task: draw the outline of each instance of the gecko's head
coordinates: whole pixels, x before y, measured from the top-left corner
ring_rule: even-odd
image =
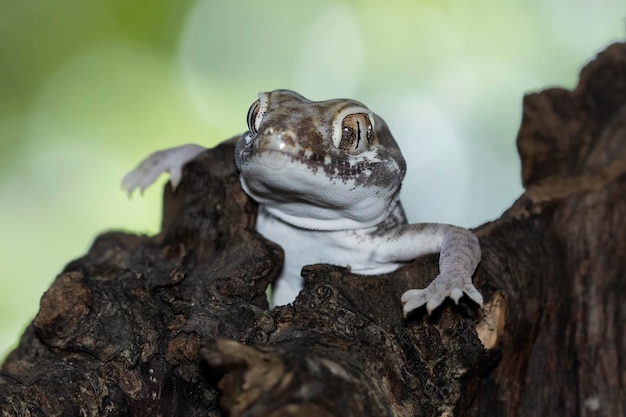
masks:
[[[309,229],[336,230],[370,226],[382,221],[397,204],[399,191],[406,168],[401,152],[384,121],[362,104],[353,100],[339,99],[317,102],[311,101],[292,91],[277,90],[269,93],[261,93],[248,112],[248,131],[241,136],[236,151],[236,162],[241,174],[242,186],[247,193],[274,215],[291,224]]]

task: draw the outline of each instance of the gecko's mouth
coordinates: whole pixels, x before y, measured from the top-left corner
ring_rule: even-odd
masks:
[[[272,149],[258,149],[253,152],[248,160],[251,163],[256,164],[275,171],[287,170],[308,171],[316,172],[320,169],[324,170],[324,164],[331,162],[332,158],[329,156],[325,157],[309,152],[301,151],[297,153]]]

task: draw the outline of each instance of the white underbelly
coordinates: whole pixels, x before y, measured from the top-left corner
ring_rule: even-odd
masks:
[[[366,275],[379,274],[394,271],[400,265],[387,262],[379,263],[376,256],[377,243],[366,231],[357,230],[353,231],[314,231],[297,228],[281,221],[265,211],[260,209],[256,227],[258,232],[268,239],[280,245],[284,249],[285,258],[282,271],[273,288],[272,304],[277,305],[287,304],[293,301],[302,287],[301,271],[303,266],[321,263],[331,264],[350,268],[354,273]]]

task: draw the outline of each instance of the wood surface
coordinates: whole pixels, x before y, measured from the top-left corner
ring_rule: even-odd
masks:
[[[404,290],[424,287],[437,273],[437,255],[423,257],[391,274],[365,278],[328,264],[304,267],[305,287],[293,305],[269,309],[265,291],[281,268],[282,250],[253,231],[257,206],[240,189],[231,140],[203,154],[186,166],[184,178],[175,193],[165,187],[162,232],[154,238],[115,231],[98,236],[87,254],[69,263],[41,299],[40,311],[0,370],[0,416],[361,416],[626,416],[626,44],[613,44],[583,69],[576,90],[552,89],[526,96],[517,143],[522,164],[521,180],[526,191],[500,218],[477,229],[484,257],[473,279],[487,301],[482,310],[464,297],[458,306],[448,301],[429,317],[423,309],[404,320],[399,299]]]

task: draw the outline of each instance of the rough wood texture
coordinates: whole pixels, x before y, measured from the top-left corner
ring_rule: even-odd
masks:
[[[573,92],[557,89],[527,96],[518,142],[526,191],[501,218],[478,229],[484,256],[474,280],[488,302],[481,312],[465,300],[458,306],[447,303],[431,317],[422,312],[404,321],[399,300],[404,289],[423,286],[437,273],[437,256],[424,257],[394,273],[378,277],[358,277],[341,268],[321,264],[305,268],[306,286],[293,305],[269,310],[264,291],[281,266],[282,250],[253,232],[256,208],[240,189],[232,159],[233,143],[225,143],[188,164],[182,184],[174,194],[165,187],[163,232],[155,238],[110,232],[99,237],[85,256],[68,264],[43,297],[38,315],[1,368],[0,407],[2,416],[333,416],[525,416],[548,415],[587,416],[626,416],[626,270],[622,256],[626,254],[626,44],[612,45],[581,72],[580,84]]]

